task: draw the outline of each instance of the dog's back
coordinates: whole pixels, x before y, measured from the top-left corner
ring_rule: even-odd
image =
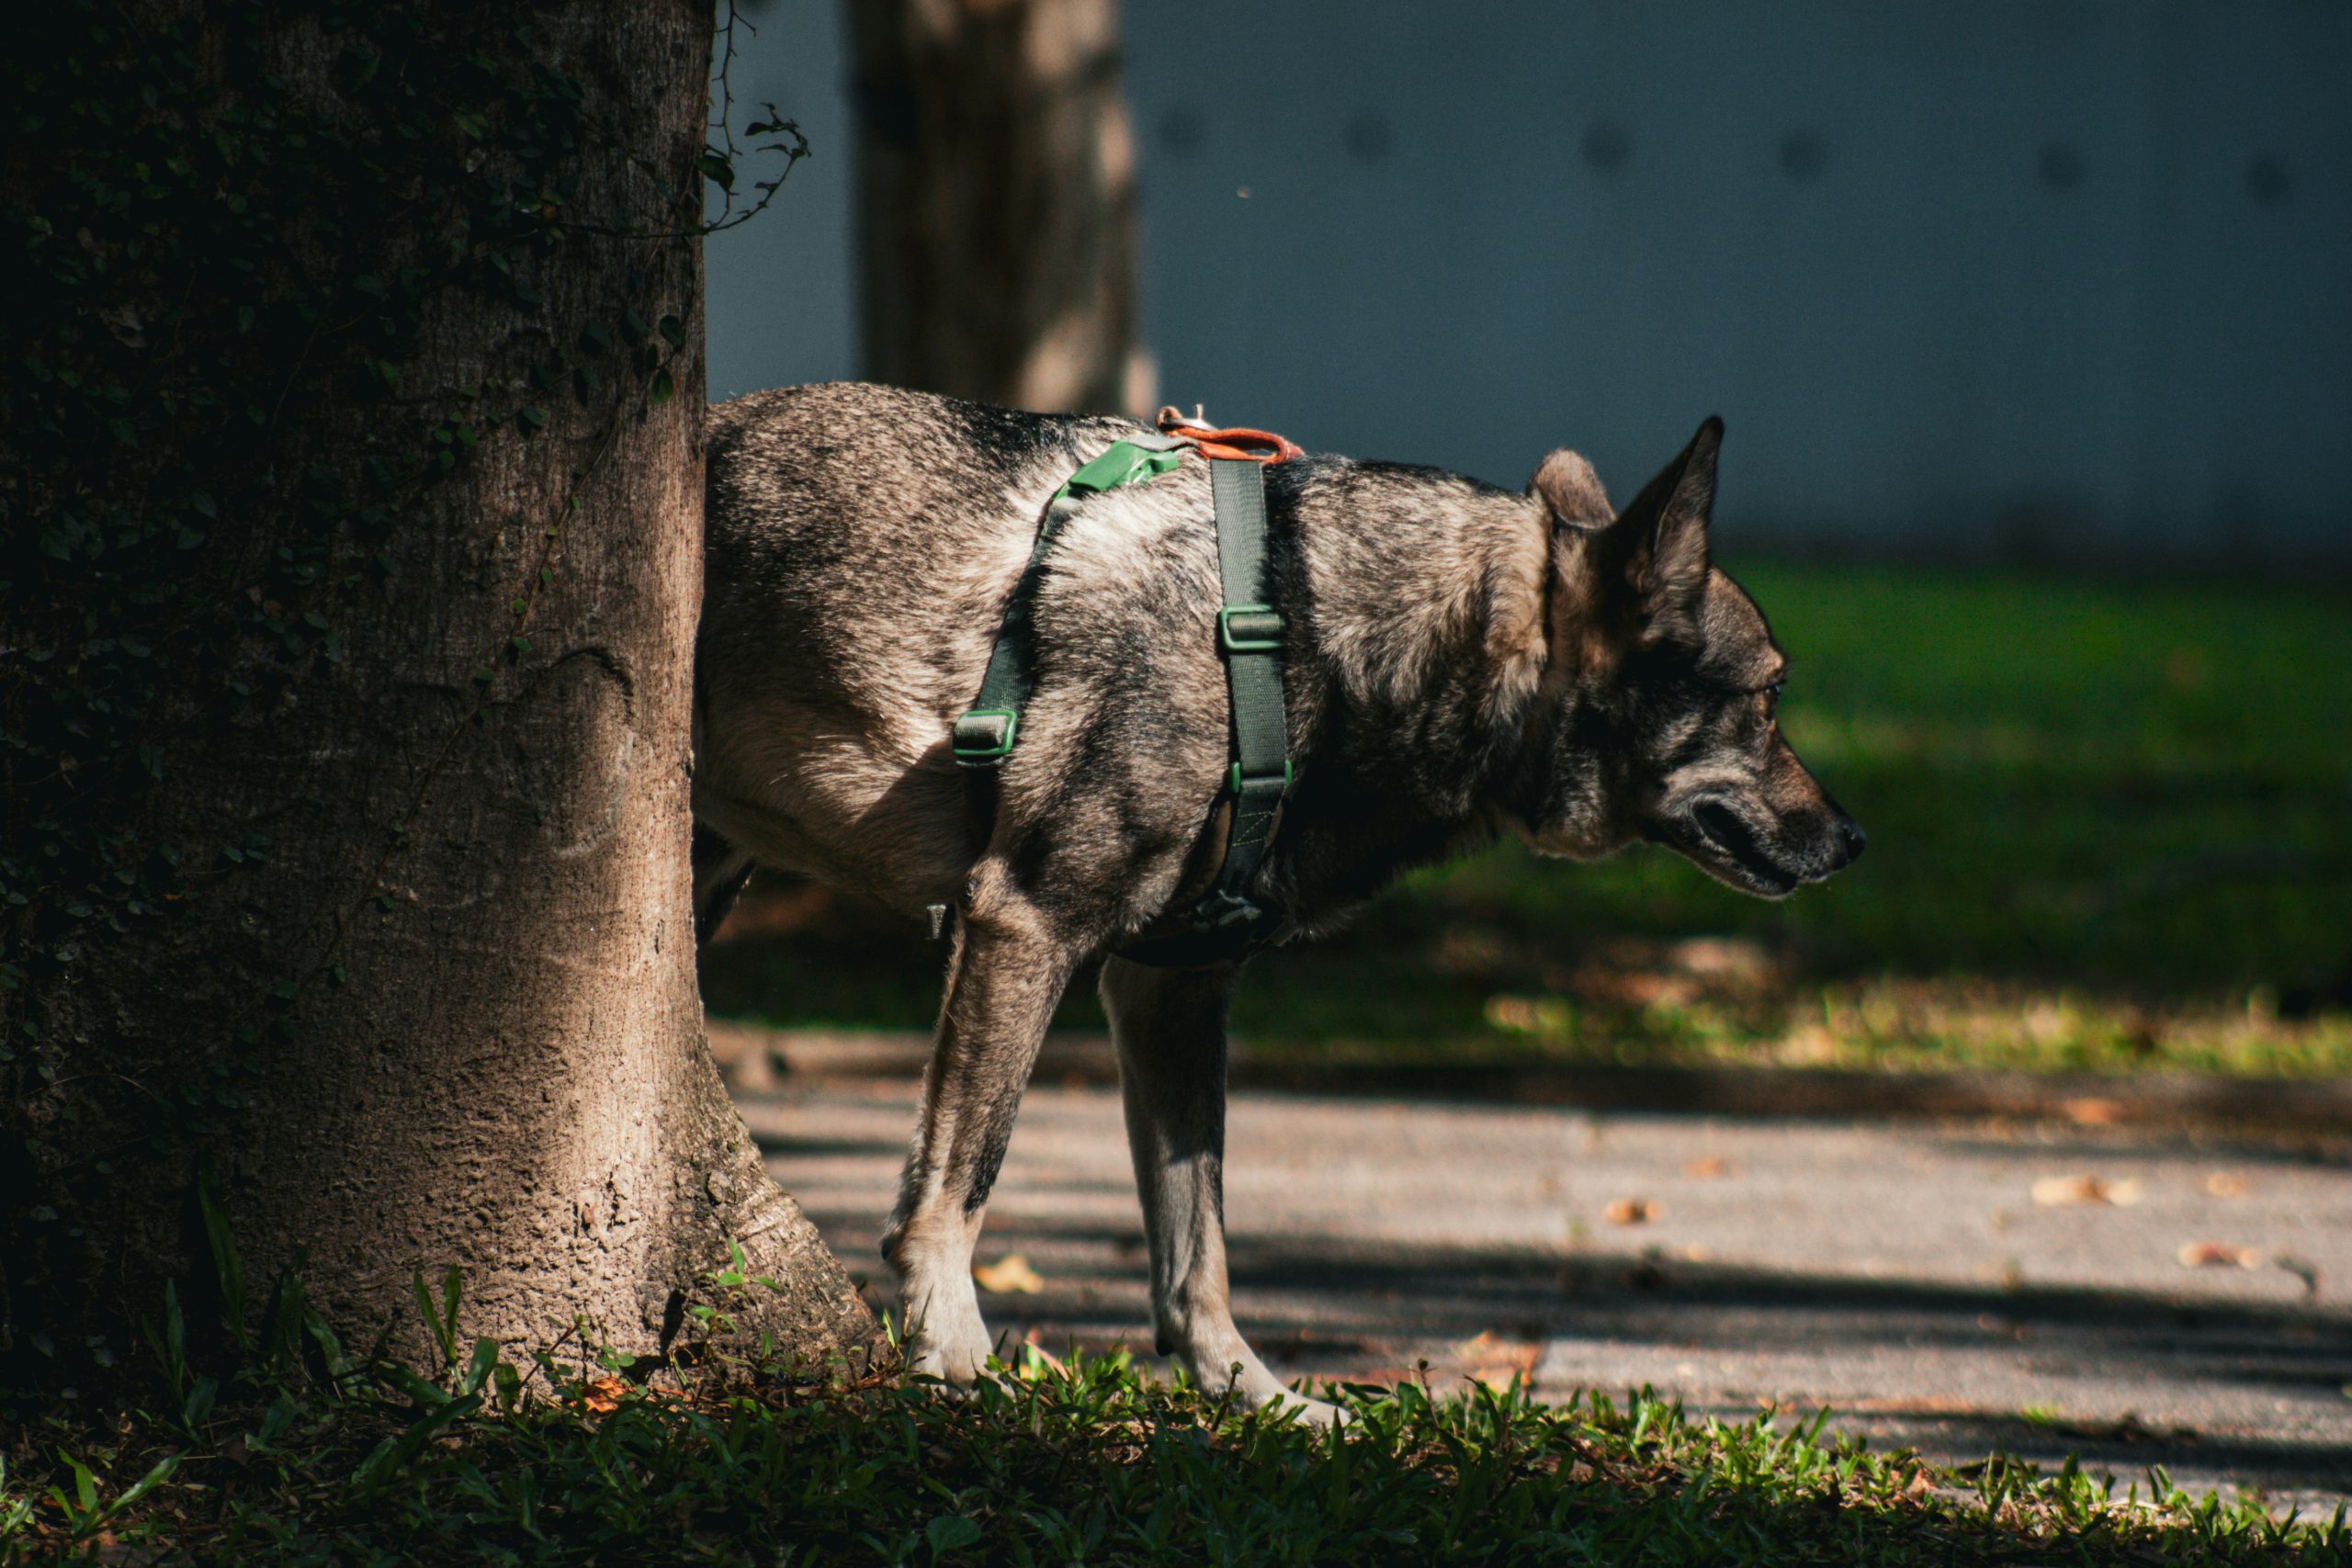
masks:
[[[882,387],[827,384],[753,394],[712,410],[695,804],[697,819],[741,856],[714,869],[719,882],[748,861],[801,871],[910,909],[955,901],[978,855],[968,782],[951,760],[948,728],[977,694],[1001,615],[1048,500],[1078,466],[1141,426],[1121,420],[1023,414]],[[1491,765],[1538,669],[1544,536],[1533,501],[1439,470],[1309,456],[1269,471],[1273,578],[1290,619],[1285,696],[1295,752],[1316,741],[1317,783],[1295,792],[1277,878],[1319,837],[1334,840],[1317,859],[1348,863],[1331,898],[1360,902],[1404,863],[1442,853],[1476,814],[1465,782]],[[992,778],[994,846],[1010,854],[1034,829],[1118,886],[1118,914],[1093,922],[1124,931],[1156,915],[1192,873],[1227,762],[1225,677],[1214,639],[1218,555],[1205,465],[1188,463],[1159,479],[1090,498],[1064,528],[1034,604],[1039,682],[1022,723],[1020,750]],[[1430,831],[1416,817],[1432,808],[1460,822]]]
[[[963,781],[945,751],[946,726],[977,692],[1010,584],[1019,576],[1046,500],[1089,455],[1136,427],[1122,421],[1021,413],[876,386],[831,384],[753,393],[714,408],[708,426],[706,594],[699,641],[695,814],[760,860],[861,886],[901,906],[937,901],[970,863]]]

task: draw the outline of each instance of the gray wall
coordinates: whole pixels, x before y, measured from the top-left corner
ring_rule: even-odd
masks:
[[[1622,500],[1712,411],[1729,421],[1724,529],[1747,545],[2115,563],[2352,564],[2352,6],[2338,0],[1580,0],[1572,4],[1312,4],[1129,6],[1126,71],[1143,157],[1147,316],[1165,397],[1325,448],[1450,466],[1515,486],[1554,444],[1587,449]],[[774,214],[710,243],[712,395],[855,373],[847,231],[850,129],[837,16],[812,0],[777,0],[737,71],[738,99],[775,98],[817,145]]]

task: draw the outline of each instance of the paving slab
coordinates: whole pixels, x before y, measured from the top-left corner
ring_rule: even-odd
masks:
[[[2128,1484],[2159,1463],[2182,1485],[2261,1493],[2275,1505],[2328,1507],[2352,1495],[2352,1139],[1975,1120],[1854,1122],[1461,1104],[1242,1091],[1232,1104],[1226,1188],[1237,1318],[1280,1374],[1371,1381],[1527,1378],[1546,1399],[1648,1384],[1697,1411],[1743,1420],[1767,1404],[1795,1415],[1831,1405],[1837,1428],[1959,1461],[1999,1450],[2053,1463],[2070,1452]],[[1116,1092],[1097,1085],[1041,1083],[1031,1090],[988,1216],[981,1261],[1021,1254],[1042,1281],[1035,1292],[983,1295],[992,1329],[1044,1347],[1149,1351],[1146,1260]],[[739,1101],[777,1174],[881,1305],[893,1304],[876,1247],[913,1120],[914,1082],[792,1076]]]

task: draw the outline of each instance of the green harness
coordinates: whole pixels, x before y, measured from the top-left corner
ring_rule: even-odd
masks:
[[[1143,937],[1116,950],[1122,957],[1157,965],[1187,967],[1238,960],[1267,943],[1283,922],[1281,912],[1251,896],[1250,887],[1272,841],[1278,811],[1291,782],[1281,660],[1285,622],[1268,602],[1266,505],[1261,463],[1248,459],[1209,458],[1223,599],[1216,619],[1216,642],[1227,670],[1233,757],[1220,797],[1232,796],[1232,818],[1223,861],[1212,887],[1186,909],[1162,918],[1163,934]],[[1035,681],[1035,604],[1049,551],[1081,499],[1174,470],[1190,443],[1162,434],[1124,438],[1074,472],[1048,502],[1025,568],[1007,603],[978,697],[952,727],[953,752],[959,765],[981,772],[1001,768],[1018,742],[1022,715]]]

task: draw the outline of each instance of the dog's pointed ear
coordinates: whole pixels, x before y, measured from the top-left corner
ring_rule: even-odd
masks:
[[[1566,447],[1553,451],[1539,466],[1529,486],[1529,493],[1544,502],[1557,529],[1563,527],[1581,532],[1605,527],[1616,515],[1590,463],[1581,455]]]
[[[1654,478],[1595,542],[1610,595],[1623,593],[1644,623],[1645,638],[1657,641],[1689,629],[1710,570],[1709,527],[1715,490],[1718,454],[1724,428],[1721,418],[1711,417],[1702,424],[1683,452]]]

